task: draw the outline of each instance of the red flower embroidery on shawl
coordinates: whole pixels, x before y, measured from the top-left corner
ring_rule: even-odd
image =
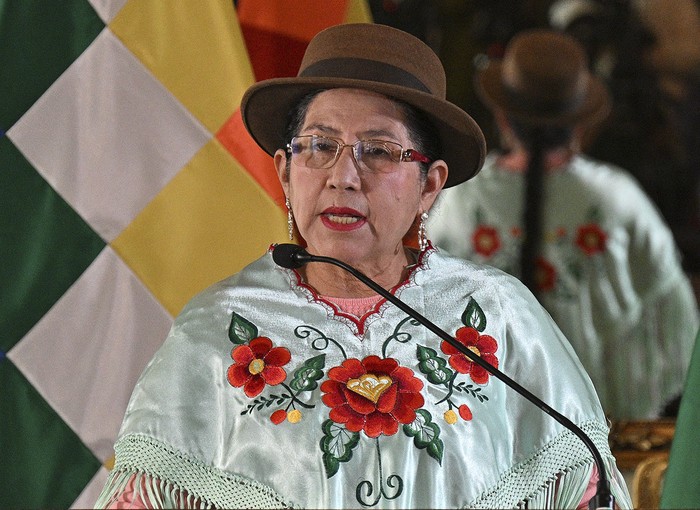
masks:
[[[537,288],[542,291],[550,291],[554,289],[557,279],[557,275],[555,267],[545,259],[541,257],[538,257],[535,262],[536,266],[535,271],[535,277]]]
[[[478,226],[474,233],[472,239],[475,251],[482,256],[489,257],[499,250],[501,245],[498,232],[495,228],[488,226]]]
[[[354,358],[345,360],[341,365],[328,370],[328,379],[321,384],[322,400],[331,409],[329,416],[334,422],[344,424],[347,430],[354,432],[364,431],[368,437],[377,437],[382,434],[389,436],[396,433],[400,424],[412,423],[416,418],[416,410],[424,406],[424,399],[420,392],[423,387],[423,382],[414,376],[412,369],[399,366],[398,362],[391,358],[382,358],[372,355],[361,360]],[[385,380],[390,378],[390,385],[381,393],[376,402],[347,388],[364,376]]]
[[[245,394],[251,398],[261,393],[266,385],[274,386],[284,381],[286,377],[286,372],[282,367],[290,361],[291,355],[288,349],[281,347],[272,347],[272,341],[266,337],[258,337],[251,340],[248,344],[240,345],[234,348],[231,355],[234,361],[227,371],[227,377],[230,384],[235,387],[243,386]]]
[[[457,341],[478,355],[487,362],[497,368],[498,366],[498,358],[494,355],[498,347],[496,340],[492,337],[488,335],[480,335],[478,331],[471,327],[463,327],[458,329],[455,336]],[[472,380],[478,384],[484,384],[488,382],[490,373],[485,369],[472,361],[448,342],[444,341],[441,344],[441,348],[444,353],[450,356],[449,363],[454,369],[463,374],[469,374]]]
[[[604,251],[606,246],[607,235],[597,224],[588,224],[579,227],[577,233],[576,244],[588,257]]]

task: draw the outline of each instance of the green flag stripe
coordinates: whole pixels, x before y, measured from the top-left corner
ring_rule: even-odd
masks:
[[[0,109],[0,131],[6,132],[84,50],[104,28],[104,24],[87,0],[67,0],[57,1],[35,0],[7,0],[0,2],[0,90],[2,105]]]
[[[100,462],[44,400],[8,358],[0,359],[0,449],[3,458],[0,464],[0,479],[3,487],[0,491],[0,508],[69,508],[87,485],[101,466]]]
[[[84,271],[104,247],[105,243],[35,170],[7,138],[1,138],[0,143],[0,201],[4,212],[0,217],[0,323],[0,350],[9,351],[67,290]]]

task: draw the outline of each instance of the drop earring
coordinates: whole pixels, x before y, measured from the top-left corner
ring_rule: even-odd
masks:
[[[287,220],[288,232],[289,240],[292,241],[294,236],[294,220],[290,202],[288,198],[286,198],[285,203],[287,210]]]
[[[420,221],[418,229],[418,245],[421,252],[425,250],[428,246],[428,240],[426,234],[426,228],[425,223],[428,218],[428,212],[423,212],[420,216]]]

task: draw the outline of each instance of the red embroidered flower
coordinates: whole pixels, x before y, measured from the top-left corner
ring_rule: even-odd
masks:
[[[281,347],[272,347],[272,341],[266,337],[256,337],[247,344],[240,345],[233,349],[231,356],[235,363],[228,368],[227,377],[230,384],[235,387],[244,387],[245,394],[251,398],[261,393],[266,384],[274,386],[284,381],[286,377],[286,372],[282,367],[290,361],[291,355],[288,349]]]
[[[556,269],[552,264],[542,257],[538,257],[535,262],[536,266],[535,271],[535,280],[537,288],[542,291],[550,291],[554,289],[557,278]]]
[[[579,227],[577,233],[576,244],[588,257],[604,251],[606,246],[607,235],[597,224],[588,224]]]
[[[368,437],[377,437],[382,434],[389,436],[396,433],[400,424],[412,423],[416,418],[416,410],[424,405],[424,399],[420,392],[423,387],[423,382],[414,376],[412,369],[399,366],[398,362],[391,358],[381,358],[373,355],[365,358],[361,361],[355,358],[345,360],[341,365],[328,370],[328,379],[321,384],[322,400],[331,410],[328,416],[337,423],[345,424],[346,429],[353,432],[364,431]]]
[[[455,336],[458,342],[462,344],[478,355],[487,362],[497,368],[498,366],[498,360],[494,353],[498,347],[496,340],[492,337],[488,335],[480,335],[478,331],[471,327],[463,327],[458,329]],[[463,374],[469,374],[472,380],[478,384],[487,384],[490,373],[485,369],[478,365],[448,342],[444,341],[441,344],[441,348],[444,353],[450,356],[449,363],[454,369]]]
[[[489,257],[491,256],[500,249],[500,240],[498,232],[495,228],[488,226],[479,226],[473,234],[472,239],[475,251],[482,256]]]

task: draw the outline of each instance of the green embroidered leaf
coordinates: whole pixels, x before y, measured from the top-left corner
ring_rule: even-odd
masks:
[[[323,423],[322,428],[324,435],[320,442],[320,446],[323,453],[323,460],[327,478],[330,478],[336,474],[339,468],[341,462],[348,462],[352,457],[352,449],[356,447],[359,442],[360,436],[358,432],[351,432],[327,418]]]
[[[255,410],[259,411],[266,407],[270,407],[272,405],[281,405],[287,400],[291,398],[291,395],[284,393],[282,395],[278,395],[272,394],[268,397],[262,396],[258,397],[250,404],[249,404],[245,410],[241,412],[241,416],[250,413],[251,413]]]
[[[447,364],[445,359],[439,356],[434,349],[419,345],[417,347],[417,357],[419,361],[419,370],[425,375],[429,382],[436,384],[443,384],[449,381],[453,375],[453,370],[446,368]]]
[[[434,458],[440,465],[444,450],[444,445],[442,441],[439,437],[440,429],[438,425],[432,421],[432,416],[426,409],[420,409],[416,411],[416,419],[411,423],[403,426],[403,430],[406,435],[414,439],[414,445],[420,449],[425,449],[432,458]]]
[[[318,385],[317,381],[322,378],[324,374],[323,369],[325,366],[325,354],[322,354],[304,361],[306,362],[294,372],[290,387],[297,392],[308,391],[313,391]]]
[[[433,441],[428,444],[427,449],[428,454],[437,461],[441,466],[441,460],[443,455],[444,449],[444,443],[440,438],[436,437]]]
[[[232,312],[232,317],[228,332],[229,339],[235,344],[244,344],[257,337],[258,337],[258,330],[256,326],[235,312]]]
[[[454,389],[461,392],[467,392],[473,397],[477,399],[481,402],[488,401],[488,396],[482,393],[482,388],[474,388],[473,384],[468,384],[461,382],[453,386]]]
[[[323,460],[324,466],[326,473],[326,477],[330,478],[336,474],[339,469],[340,463],[338,459],[328,454],[323,454]]]
[[[486,327],[486,318],[482,309],[474,299],[470,297],[469,301],[461,318],[463,324],[472,327],[482,333]]]

